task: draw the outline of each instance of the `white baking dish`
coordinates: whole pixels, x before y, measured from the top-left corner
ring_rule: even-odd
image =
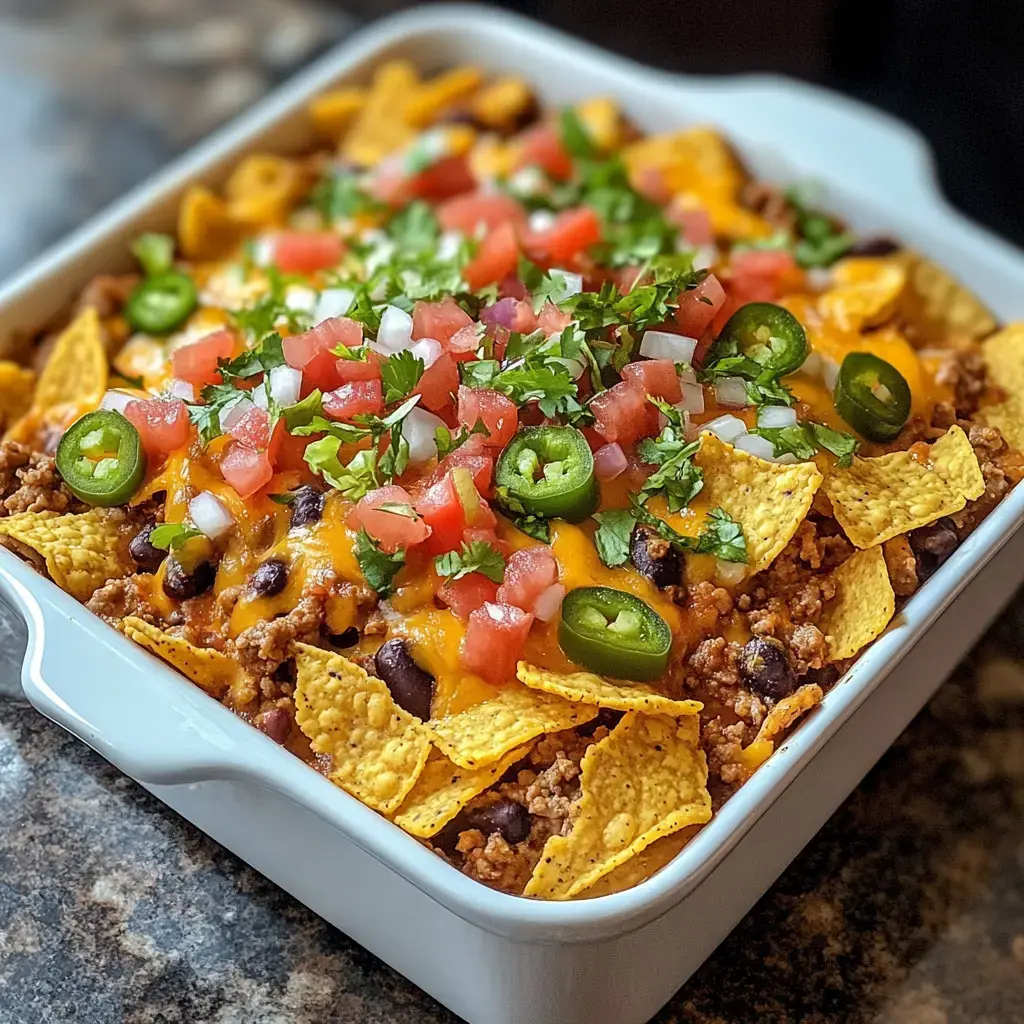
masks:
[[[474,1024],[637,1024],[648,1019],[692,973],[828,817],[911,718],[1024,578],[1024,534],[1013,536],[1024,514],[1024,488],[1010,495],[907,606],[902,615],[763,768],[670,865],[639,887],[613,896],[570,903],[538,903],[497,893],[465,877],[123,638],[8,552],[0,550],[0,590],[27,618],[30,636],[22,683],[31,702],[205,831]],[[818,181],[825,186],[824,202],[864,230],[886,230],[935,257],[977,291],[1003,319],[1024,318],[1024,255],[949,209],[937,191],[927,150],[915,134],[885,116],[817,89],[772,77],[697,80],[646,69],[514,16],[477,6],[435,6],[391,18],[345,43],[244,117],[109,210],[21,274],[0,293],[0,335],[12,336],[43,324],[96,273],[127,266],[125,244],[142,227],[168,227],[184,184],[198,178],[215,183],[244,151],[267,146],[291,150],[307,143],[301,112],[305,100],[337,80],[364,77],[381,58],[406,55],[427,71],[463,61],[525,73],[555,103],[599,93],[615,95],[634,119],[649,130],[712,121],[725,129],[758,173]]]

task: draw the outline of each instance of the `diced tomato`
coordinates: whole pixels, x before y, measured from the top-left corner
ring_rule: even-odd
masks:
[[[338,379],[343,383],[351,383],[359,381],[366,381],[381,380],[380,358],[377,353],[370,351],[366,360],[358,360],[341,358],[337,360],[335,369]]]
[[[522,239],[523,249],[534,262],[547,266],[563,266],[571,263],[574,258],[601,239],[600,221],[596,213],[587,206],[561,212],[551,227],[545,230],[525,233]]]
[[[270,436],[270,420],[269,413],[264,409],[254,406],[232,423],[226,432],[238,441],[255,450],[263,450],[269,446]]]
[[[691,245],[698,246],[709,244],[715,239],[710,216],[706,208],[694,205],[690,202],[682,201],[682,197],[676,197],[666,209],[666,219],[679,228],[683,238]]]
[[[181,398],[158,398],[130,401],[124,411],[124,416],[136,427],[147,455],[152,459],[157,459],[186,445],[190,438],[190,422],[187,407]]]
[[[406,549],[421,543],[431,536],[431,527],[419,516],[410,516],[405,513],[408,509],[402,508],[391,511],[386,506],[412,506],[412,498],[404,488],[396,485],[389,485],[372,491],[362,498],[349,513],[346,522],[352,530],[365,529],[385,553],[393,553],[400,548]]]
[[[518,139],[519,149],[517,168],[532,166],[539,167],[556,180],[567,180],[573,174],[573,165],[571,157],[563,145],[558,131],[551,124],[542,124],[531,128],[521,134]]]
[[[412,196],[436,202],[449,199],[470,191],[476,187],[477,183],[469,165],[468,157],[464,155],[446,157],[436,161],[424,170],[410,179],[409,188]]]
[[[542,307],[537,317],[537,328],[542,329],[545,335],[560,334],[573,319],[570,315],[561,311],[551,301],[546,301]]]
[[[660,205],[665,205],[671,200],[671,192],[666,184],[664,172],[661,168],[655,165],[647,165],[642,168],[631,178],[631,182],[636,190],[646,198]]]
[[[525,212],[520,203],[510,196],[500,193],[475,192],[448,200],[440,205],[435,212],[441,227],[446,231],[459,231],[468,236],[474,236],[481,224],[488,232],[506,223],[519,224],[525,222]]]
[[[519,252],[516,228],[512,223],[504,223],[488,233],[480,245],[475,255],[464,268],[463,275],[471,290],[478,290],[499,281],[516,270]]]
[[[499,282],[498,289],[500,298],[511,297],[517,299],[527,299],[529,294],[524,286],[516,274],[512,273],[507,275]]]
[[[472,319],[457,303],[454,298],[449,296],[439,302],[418,301],[414,304],[412,338],[416,340],[431,338],[439,342],[443,347],[462,329],[472,325]]]
[[[219,329],[193,342],[175,349],[172,355],[172,364],[174,376],[192,384],[198,389],[205,385],[219,382],[221,378],[218,368],[218,360],[232,356],[235,350],[236,340],[232,332],[226,329]]]
[[[790,251],[779,249],[749,249],[733,253],[730,258],[730,265],[734,275],[740,277],[780,278],[793,271],[797,267],[794,258]]]
[[[472,323],[455,333],[447,344],[447,351],[456,362],[468,361],[477,358],[477,353],[481,343],[481,335],[477,324]]]
[[[608,442],[616,442],[624,447],[645,436],[649,436],[657,431],[657,409],[647,401],[643,391],[628,381],[623,381],[594,397],[589,406],[595,417],[595,430]]]
[[[273,475],[273,468],[268,454],[264,451],[257,451],[237,441],[233,441],[226,450],[220,462],[220,471],[225,481],[243,498],[249,497],[268,483]]]
[[[624,365],[621,375],[623,380],[634,383],[641,391],[672,403],[680,401],[682,396],[680,385],[674,362],[670,359],[644,359]]]
[[[698,338],[715,316],[726,300],[726,294],[722,285],[713,274],[709,274],[696,288],[682,292],[678,300],[679,305],[674,314],[675,323],[686,337]]]
[[[493,602],[498,588],[497,584],[483,574],[474,572],[456,580],[449,580],[438,589],[437,596],[456,616],[464,621],[469,619],[470,615],[486,602]]]
[[[487,602],[470,614],[468,627],[461,647],[460,660],[463,668],[494,684],[504,683],[515,677],[516,665],[535,616],[516,607]]]
[[[740,305],[754,301],[773,301],[781,295],[800,287],[803,280],[803,275],[792,254],[784,250],[747,250],[732,254],[730,258],[731,278],[729,285],[729,293]]]
[[[436,412],[452,402],[459,385],[459,375],[455,360],[444,352],[423,374],[413,392],[421,395],[421,403],[426,409]]]
[[[544,545],[519,549],[511,554],[507,562],[502,586],[498,590],[498,603],[515,606],[529,612],[539,595],[558,580],[558,567],[552,550]]]
[[[277,233],[273,239],[273,261],[282,273],[308,274],[335,266],[340,262],[345,250],[344,241],[334,232],[318,232],[286,231]]]
[[[471,429],[480,420],[490,433],[483,438],[485,446],[495,449],[501,449],[513,439],[518,426],[518,411],[516,406],[510,399],[498,392],[490,389],[473,389],[460,385],[458,389],[458,419],[461,424]]]
[[[283,431],[275,451],[273,444],[270,452],[275,468],[280,471],[303,471],[308,468],[303,457],[307,446],[314,441],[315,437],[302,437]],[[284,425],[282,420],[278,425]]]
[[[266,448],[267,453],[273,467],[277,470],[279,461],[279,455],[284,439],[287,434],[283,418],[277,421],[272,430]]]
[[[329,391],[343,383],[338,368],[339,359],[330,351],[341,343],[352,349],[362,344],[362,326],[354,320],[336,317],[327,319],[308,331],[285,339],[282,344],[286,364],[303,372],[302,397],[318,388],[322,391]]]
[[[428,488],[415,503],[415,509],[432,530],[426,549],[431,553],[440,553],[458,548],[462,540],[462,536],[467,524],[465,512],[450,472],[446,473]]]
[[[382,384],[380,380],[363,380],[346,384],[335,390],[323,394],[323,407],[325,415],[329,418],[342,421],[352,422],[355,415],[380,414],[384,408]]]
[[[505,541],[498,537],[496,532],[497,518],[484,502],[487,513],[494,519],[494,525],[485,527],[471,527],[466,529],[463,534],[463,543],[468,544],[476,542],[485,543],[507,558],[511,552],[511,546]]]
[[[462,467],[468,470],[478,491],[485,495],[489,492],[494,470],[494,461],[481,435],[476,434],[471,436],[456,450],[441,460],[431,480],[435,482],[441,479],[453,469]]]

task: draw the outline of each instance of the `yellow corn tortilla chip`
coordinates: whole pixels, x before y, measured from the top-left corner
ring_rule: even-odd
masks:
[[[832,504],[835,517],[852,543],[859,548],[867,548],[956,512],[985,492],[985,486],[977,458],[967,436],[959,426],[954,425],[931,446],[929,461],[923,462],[907,451],[895,452],[873,458],[855,458],[850,468],[834,468],[825,481],[824,490]]]
[[[647,716],[629,712],[605,739],[591,745],[581,761],[581,795],[576,819],[569,835],[549,838],[523,895],[552,899],[571,899],[660,839],[690,825],[705,823],[711,816],[711,800],[706,788],[707,767],[704,753],[698,747],[699,725],[696,717]]]
[[[747,771],[747,778],[770,757],[775,748],[775,738],[790,728],[801,716],[821,702],[824,693],[817,684],[806,684],[789,696],[777,702],[765,718],[755,738],[741,753],[741,762]]]
[[[88,408],[98,404],[107,388],[108,376],[108,364],[102,329],[96,309],[89,306],[59,335],[39,378],[33,402],[33,409],[45,411],[51,407],[67,403],[74,403]]]
[[[157,656],[191,680],[212,696],[218,699],[224,695],[240,671],[239,665],[228,655],[212,649],[197,647],[180,637],[174,636],[153,625],[133,616],[128,616],[121,623],[121,629],[128,638]]]
[[[832,579],[838,585],[836,594],[826,607],[819,627],[829,640],[829,662],[851,657],[882,633],[895,614],[895,595],[889,579],[883,548],[877,545],[855,553],[832,572]]]
[[[906,269],[896,260],[864,257],[855,257],[841,260],[832,271],[833,285],[820,296],[818,304],[822,315],[836,324],[843,330],[859,331],[863,328],[878,325],[892,316],[906,284]]]
[[[898,257],[907,269],[907,284],[900,303],[902,315],[916,330],[923,342],[941,341],[952,332],[974,339],[980,339],[997,329],[997,320],[979,298],[941,267],[913,252],[907,251]]]
[[[474,769],[492,764],[513,749],[544,733],[556,732],[586,723],[598,715],[598,708],[585,705],[574,705],[559,697],[520,686],[510,685],[500,689],[497,695],[450,716],[429,722],[436,745],[453,762],[463,768]]]
[[[126,550],[132,533],[120,511],[95,508],[80,514],[58,514],[54,512],[22,512],[0,520],[0,541],[16,552],[41,557],[52,580],[65,591],[80,601],[87,601],[97,589],[110,580],[123,577],[136,570]]]
[[[680,700],[672,699],[641,683],[619,684],[588,672],[556,673],[519,661],[517,672],[519,680],[530,688],[559,696],[573,702],[624,711],[636,711],[648,714],[659,714],[678,716],[697,714],[704,707],[701,702],[688,699]]]
[[[424,769],[431,748],[429,731],[423,723],[395,703],[384,681],[369,676],[361,667],[341,656],[301,643],[295,644],[297,675],[295,694],[297,724],[310,741],[313,750],[331,758],[330,780],[370,807],[388,815],[398,809]]]
[[[528,114],[535,104],[534,95],[530,86],[524,79],[512,77],[497,80],[486,86],[474,97],[471,109],[474,119],[489,128],[497,130],[510,130]]]
[[[472,770],[459,767],[438,750],[432,752],[422,773],[393,820],[400,827],[411,834],[423,838],[434,836],[474,798],[499,780],[509,768],[528,754],[531,746],[527,744],[508,753],[500,760],[486,767]]]
[[[987,368],[990,382],[1006,392],[1006,399],[996,404],[983,406],[975,417],[984,424],[998,428],[1011,447],[1019,451],[1024,450],[1024,322],[1009,325],[982,343],[982,352]]]
[[[225,184],[224,190],[230,219],[252,225],[267,226],[284,223],[294,200],[302,191],[305,177],[296,161],[272,154],[252,154],[244,159],[235,169]]]
[[[208,189],[202,186],[191,186],[182,199],[178,215],[178,240],[183,255],[189,259],[204,260],[214,260],[223,255],[234,246],[241,234],[241,227],[231,215],[226,204]]]
[[[0,361],[0,429],[12,424],[26,414],[33,403],[33,393],[35,385],[35,375],[33,371],[12,361]]]
[[[307,109],[313,125],[317,132],[336,142],[339,141],[353,119],[365,104],[367,94],[365,89],[349,87],[329,91],[313,99],[309,104]]]
[[[813,462],[801,462],[789,465],[768,462],[735,448],[712,434],[701,433],[701,446],[694,459],[705,473],[701,500],[711,508],[720,507],[742,525],[746,542],[749,575],[761,571],[785,548],[806,516],[823,476]]]
[[[416,88],[408,100],[404,112],[405,118],[410,125],[421,127],[428,125],[449,108],[470,98],[479,88],[483,80],[483,75],[479,69],[469,66],[454,68],[441,74]]]
[[[341,146],[341,155],[360,166],[372,166],[411,140],[414,132],[403,116],[404,110],[417,85],[418,77],[413,65],[406,61],[396,60],[380,66],[374,76],[372,86],[364,104],[356,116]]]
[[[647,880],[673,860],[700,830],[701,825],[692,825],[658,839],[645,849],[601,878],[581,894],[581,898],[589,899],[624,891]]]

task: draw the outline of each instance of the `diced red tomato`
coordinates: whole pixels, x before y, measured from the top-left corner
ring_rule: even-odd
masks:
[[[511,554],[507,562],[502,586],[498,589],[498,603],[515,606],[529,612],[539,595],[558,580],[558,567],[552,550],[544,545],[519,549]]]
[[[461,545],[463,533],[467,525],[466,514],[453,481],[451,473],[447,472],[427,489],[415,503],[416,510],[432,531],[427,544],[427,551],[435,554],[456,549]]]
[[[303,471],[308,468],[303,457],[307,446],[314,441],[315,437],[302,437],[290,434],[286,431],[282,431],[276,447],[272,444],[270,452],[275,468],[280,471]],[[284,425],[282,420],[278,425]]]
[[[273,261],[282,273],[308,274],[335,266],[340,262],[345,250],[344,241],[334,232],[316,232],[286,231],[277,233],[273,240]]]
[[[489,389],[473,389],[460,385],[458,389],[458,418],[460,423],[470,429],[481,420],[489,432],[484,438],[484,445],[493,449],[501,449],[513,439],[518,426],[518,410],[514,403],[499,392]]]
[[[599,218],[588,206],[561,212],[551,227],[542,231],[524,233],[522,240],[523,249],[534,262],[547,266],[563,266],[569,264],[590,246],[601,240],[601,230]]]
[[[459,579],[446,581],[437,592],[438,599],[447,606],[456,616],[464,621],[469,619],[471,613],[482,607],[485,602],[493,602],[498,588],[497,584],[481,573],[471,573]]]
[[[627,381],[623,381],[594,397],[589,406],[595,417],[594,429],[608,442],[616,442],[624,447],[643,437],[657,432],[657,409],[647,401],[643,391]]]
[[[726,300],[726,294],[722,285],[713,274],[709,274],[696,288],[684,291],[679,297],[679,305],[674,314],[675,323],[686,337],[698,338],[715,316]]]
[[[409,188],[412,196],[436,202],[449,199],[470,191],[476,187],[477,183],[469,165],[468,157],[464,155],[441,158],[410,179]]]
[[[355,321],[340,317],[327,319],[309,331],[284,339],[283,352],[287,365],[303,371],[302,397],[315,389],[330,391],[343,382],[338,369],[339,358],[330,351],[341,343],[352,349],[362,344],[362,326]]]
[[[273,470],[269,456],[265,451],[257,451],[237,441],[233,441],[226,450],[220,462],[220,471],[225,481],[243,498],[249,497],[268,483],[273,475]]]
[[[370,351],[366,360],[359,360],[338,358],[335,369],[338,379],[343,383],[351,383],[359,381],[366,381],[381,380],[380,358],[377,353]]]
[[[698,246],[709,244],[715,239],[710,216],[706,208],[694,205],[690,202],[682,201],[682,197],[676,197],[666,209],[666,219],[679,228],[683,238],[691,245]]]
[[[519,251],[516,228],[512,223],[504,223],[488,233],[480,245],[475,255],[464,268],[463,275],[471,290],[477,290],[499,281],[516,270]]]
[[[455,360],[448,353],[443,353],[424,373],[413,392],[421,395],[421,403],[426,409],[436,412],[450,404],[459,386],[459,375]]]
[[[521,134],[518,139],[519,149],[517,168],[532,166],[539,167],[556,180],[564,180],[572,176],[573,166],[571,157],[563,145],[558,131],[551,124],[542,124],[531,128]]]
[[[463,543],[470,544],[476,542],[484,542],[507,558],[511,551],[511,546],[497,535],[496,531],[497,519],[487,505],[486,511],[494,520],[494,525],[486,527],[470,527],[465,530],[463,536]]]
[[[560,334],[573,319],[570,315],[561,311],[551,302],[547,300],[542,307],[537,317],[537,328],[542,329],[545,335]]]
[[[478,491],[484,495],[489,494],[494,468],[494,461],[480,434],[471,436],[457,449],[442,460],[431,479],[432,483],[441,479],[453,469],[463,467],[469,472]]]
[[[499,282],[498,289],[500,298],[510,297],[518,299],[524,299],[528,298],[528,292],[516,274],[512,273],[507,275]]]
[[[380,380],[363,380],[346,384],[335,390],[323,394],[323,407],[325,415],[332,419],[349,422],[357,415],[380,414],[384,408],[382,384]]]
[[[801,287],[803,275],[790,252],[782,250],[746,250],[731,255],[730,260],[731,277],[728,288],[729,294],[740,305],[755,301],[773,301],[781,295]]]
[[[191,430],[187,407],[181,398],[157,398],[129,402],[124,411],[124,415],[136,428],[148,457],[156,459],[185,446],[189,442]]]
[[[655,165],[646,165],[635,176],[631,176],[631,182],[636,190],[646,198],[660,205],[666,205],[671,200],[671,193],[666,183],[664,173],[661,168]]]
[[[365,529],[385,553],[393,553],[400,548],[407,549],[423,542],[431,536],[431,528],[421,517],[404,514],[405,509],[390,511],[385,506],[412,506],[412,498],[404,488],[396,485],[389,485],[372,491],[362,498],[349,513],[346,522],[352,530]]]
[[[219,382],[221,378],[218,368],[218,360],[232,356],[235,350],[236,340],[232,332],[226,329],[219,329],[191,343],[175,349],[172,355],[172,364],[174,376],[192,384],[198,389],[205,385]]]
[[[470,614],[468,627],[461,647],[460,660],[463,668],[494,684],[504,683],[515,677],[516,665],[535,616],[516,607],[487,602]]]
[[[481,224],[488,232],[506,223],[519,224],[525,222],[525,212],[520,203],[510,196],[499,193],[475,192],[445,201],[434,211],[443,230],[450,231],[459,231],[468,236],[474,236]]]
[[[462,329],[472,325],[472,319],[457,303],[454,298],[449,296],[439,302],[418,301],[414,304],[412,338],[416,340],[431,338],[439,342],[443,347]]]
[[[664,399],[671,403],[679,402],[682,396],[678,375],[673,361],[669,359],[645,359],[630,363],[623,367],[621,375],[624,380],[632,383],[645,393]]]
[[[456,362],[468,361],[477,358],[477,352],[481,343],[481,337],[477,325],[472,323],[455,333],[447,344],[447,351]]]
[[[793,256],[788,250],[776,249],[750,249],[733,253],[730,258],[730,265],[735,277],[781,278],[795,270],[796,264]]]
[[[226,432],[238,441],[255,450],[265,449],[269,446],[270,438],[270,420],[269,413],[265,410],[254,406],[233,422]]]

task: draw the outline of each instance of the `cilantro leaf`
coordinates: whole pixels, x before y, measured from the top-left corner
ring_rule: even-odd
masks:
[[[339,220],[353,217],[360,214],[373,214],[387,210],[387,205],[374,198],[360,188],[356,176],[342,171],[333,171],[323,177],[313,190],[310,197],[312,205],[319,213],[325,225],[330,226]]]
[[[514,526],[519,530],[529,536],[546,544],[550,544],[550,526],[548,520],[534,515],[522,515],[512,520]]]
[[[384,390],[384,403],[388,404],[406,398],[418,384],[425,371],[424,360],[413,355],[411,351],[405,350],[388,357],[381,365],[381,373]]]
[[[430,206],[421,200],[415,200],[404,207],[393,216],[387,227],[387,232],[403,251],[416,253],[433,248],[440,234],[440,226]]]
[[[360,450],[346,466],[341,463],[338,452],[343,442],[337,437],[329,435],[309,444],[305,450],[304,459],[314,473],[320,476],[329,484],[341,492],[342,496],[354,503],[379,486],[376,470],[376,453],[374,449]]]
[[[231,360],[221,360],[218,365],[222,376],[225,380],[232,379],[244,379],[286,364],[281,336],[276,331],[268,334],[253,348],[248,350]]]
[[[635,523],[634,515],[627,509],[617,509],[597,513],[592,517],[600,524],[593,538],[600,558],[605,565],[612,568],[625,564],[630,558],[630,542]]]
[[[217,384],[204,387],[200,394],[205,404],[186,403],[190,419],[197,428],[201,441],[207,444],[222,433],[221,421],[223,416],[235,405],[247,397],[247,392],[230,384]]]
[[[853,436],[818,423],[809,424],[817,444],[837,457],[839,466],[845,468],[850,466],[854,455],[859,448],[859,442]]]
[[[709,512],[695,549],[697,553],[711,554],[724,561],[744,563],[748,561],[745,537],[741,525],[720,508],[715,508]]]
[[[478,572],[496,583],[501,583],[504,576],[505,566],[505,557],[486,541],[473,541],[463,543],[460,551],[451,551],[435,557],[435,569],[438,574],[451,580],[458,580],[471,573]]]
[[[284,407],[281,411],[285,424],[286,430],[293,432],[294,428],[309,424],[315,417],[323,415],[322,394],[320,390],[316,389],[310,393],[307,397],[292,405]]]
[[[784,195],[796,214],[796,227],[801,239],[793,245],[793,254],[799,266],[807,268],[828,266],[844,254],[855,242],[855,236],[844,229],[829,217],[815,210],[809,205],[804,190],[797,187],[791,187]]]
[[[165,550],[176,550],[189,540],[203,535],[201,530],[189,523],[165,523],[154,528],[150,535],[149,540],[153,547]]]
[[[703,488],[703,471],[691,459],[699,449],[700,441],[687,442],[683,436],[681,423],[677,421],[667,424],[656,439],[644,439],[637,448],[637,453],[642,461],[659,467],[645,481],[640,491],[641,500],[645,502],[655,494],[664,494],[671,512],[676,512],[687,505]]]
[[[282,275],[274,266],[264,267],[270,286],[268,292],[252,306],[230,311],[230,315],[239,329],[248,336],[259,341],[274,330],[278,320],[283,319],[292,333],[298,333],[304,330],[310,325],[311,317],[309,313],[291,308],[285,300],[287,283],[303,279]]]
[[[561,140],[567,152],[574,157],[584,159],[591,158],[596,155],[596,148],[590,136],[576,111],[570,107],[566,107],[560,113]]]
[[[172,268],[175,243],[173,238],[167,234],[153,233],[144,233],[134,240],[131,246],[131,252],[138,261],[147,277],[153,277],[166,272]]]
[[[362,573],[368,585],[374,589],[380,598],[386,598],[394,592],[394,578],[405,563],[405,552],[401,549],[392,554],[384,554],[363,527],[357,535],[354,544],[354,553]]]
[[[804,422],[781,428],[756,428],[750,432],[763,437],[772,443],[775,455],[791,454],[801,460],[811,459],[818,450],[826,450],[837,456],[839,466],[844,468],[850,465],[860,443],[853,436],[833,429],[822,424],[811,422]]]
[[[437,458],[439,462],[460,447],[474,434],[481,434],[486,437],[490,436],[490,431],[479,418],[471,429],[462,426],[454,436],[446,425],[441,425],[435,428],[435,441],[437,448]]]

